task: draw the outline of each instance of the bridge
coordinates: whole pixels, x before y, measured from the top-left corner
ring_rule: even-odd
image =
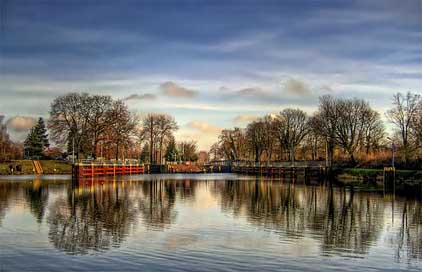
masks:
[[[259,175],[264,176],[293,178],[306,177],[319,177],[326,174],[325,161],[306,161],[286,162],[263,162],[241,161],[214,161],[201,165],[194,165],[182,173],[236,173],[250,175]],[[82,160],[72,165],[72,174],[74,178],[101,176],[113,176],[152,173],[176,173],[174,166],[170,164],[166,165],[145,165],[136,160],[114,161],[102,161]]]
[[[301,161],[289,162],[285,161],[281,162],[264,162],[242,161],[214,161],[209,163],[210,166],[223,168],[227,172],[250,175],[261,176],[265,176],[285,178],[296,179],[302,179],[306,181],[311,179],[315,179],[319,180],[327,175],[327,168],[324,161]]]

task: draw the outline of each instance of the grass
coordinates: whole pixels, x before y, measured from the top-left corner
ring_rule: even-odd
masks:
[[[40,161],[44,172],[44,174],[71,174],[71,165],[65,162],[61,161],[47,160],[43,160],[45,161]],[[34,174],[34,168],[32,160],[14,160],[16,161],[4,162],[0,163],[0,175],[10,175],[11,173],[9,169],[9,165],[17,166],[15,165],[21,165],[22,169],[22,172],[18,173],[14,170],[14,174]]]
[[[338,177],[340,181],[355,182],[360,183],[369,181],[376,182],[380,182],[383,180],[384,170],[382,169],[376,169],[354,168],[348,168],[344,169],[338,169]],[[417,184],[421,184],[422,180],[422,171],[418,170],[396,170],[396,179],[399,184],[409,184],[413,185]]]
[[[384,171],[383,169],[377,169],[357,168],[347,168],[345,169],[341,169],[340,172],[346,174],[354,175],[359,176],[369,176],[374,177],[383,175]],[[413,170],[396,170],[396,174],[400,176],[410,176],[414,175],[419,171]]]
[[[55,174],[53,173],[60,174],[70,174],[71,172],[71,164],[67,163],[68,162],[49,160],[45,160],[47,161],[41,161],[41,163],[44,173],[49,174]]]

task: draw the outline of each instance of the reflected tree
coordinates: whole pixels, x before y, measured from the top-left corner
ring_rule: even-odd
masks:
[[[29,186],[25,188],[25,196],[30,208],[31,213],[33,214],[39,224],[41,224],[44,217],[46,207],[48,203],[48,187],[44,186],[41,186],[41,181],[37,179],[34,179],[32,186]]]
[[[223,211],[232,213],[236,216],[246,216],[247,220],[253,224],[269,230],[274,230],[295,239],[302,237],[309,231],[321,240],[322,254],[339,254],[344,250],[358,254],[367,254],[369,248],[377,239],[383,227],[383,213],[384,209],[382,197],[372,194],[361,193],[355,194],[353,190],[344,188],[334,188],[330,186],[320,186],[316,187],[304,186],[288,183],[271,182],[258,180],[252,181],[229,181],[219,187],[221,195],[221,203]]]
[[[143,182],[142,187],[143,197],[139,201],[139,206],[142,216],[143,222],[148,229],[158,230],[162,230],[167,228],[175,221],[177,214],[174,208],[176,197],[176,186],[175,182],[170,182],[163,180],[156,181]]]
[[[75,188],[69,191],[67,198],[62,197],[56,200],[50,207],[48,219],[49,229],[49,238],[56,248],[71,254],[86,254],[91,251],[100,251],[109,249],[112,247],[118,247],[131,232],[136,225],[137,209],[134,199],[130,197],[128,188],[117,182],[105,184],[96,184],[86,188]]]
[[[15,193],[15,187],[13,183],[7,182],[1,182],[0,185],[0,227],[2,223],[2,220],[4,217],[9,206],[9,201],[14,193]]]
[[[391,241],[396,247],[396,254],[395,256],[397,260],[401,259],[403,254],[406,254],[407,259],[422,259],[422,245],[421,241],[422,237],[422,207],[419,201],[415,200],[413,201],[406,201],[401,208],[401,212],[400,225],[396,234]]]

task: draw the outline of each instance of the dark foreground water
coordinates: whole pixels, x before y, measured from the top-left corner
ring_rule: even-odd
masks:
[[[362,271],[379,270],[386,271],[409,270],[420,271],[422,267],[422,203],[415,200],[383,195],[379,193],[368,193],[326,186],[308,186],[287,183],[276,180],[266,180],[220,174],[220,175],[139,176],[117,181],[82,182],[72,187],[70,180],[45,177],[41,179],[23,178],[16,179],[0,178],[0,271],[59,271],[74,270],[127,271],[131,270],[154,271],[268,271],[272,270],[293,271],[334,271],[339,270]]]

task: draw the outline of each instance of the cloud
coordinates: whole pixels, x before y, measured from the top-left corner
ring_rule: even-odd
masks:
[[[125,101],[134,100],[155,100],[157,98],[156,95],[150,93],[146,93],[144,94],[132,94],[127,97],[126,96],[123,100]]]
[[[312,94],[312,93],[308,85],[304,82],[300,80],[294,79],[288,79],[288,80],[284,82],[284,90],[291,94],[296,95],[304,96],[308,96]]]
[[[218,134],[220,133],[222,129],[218,127],[212,125],[206,122],[200,121],[192,121],[187,124],[187,127],[198,130],[199,131],[206,134]]]
[[[331,86],[327,85],[322,85],[320,88],[321,91],[330,93],[334,92],[333,88]]]
[[[36,123],[37,121],[35,118],[26,116],[16,116],[9,118],[6,123],[7,128],[12,131],[15,132],[20,133],[29,131]]]
[[[242,89],[236,92],[242,96],[259,96],[263,95],[265,96],[267,95],[261,88],[257,87],[252,87],[248,88]]]
[[[185,88],[171,81],[168,81],[160,85],[160,89],[162,90],[165,95],[173,97],[189,97],[189,98],[193,97],[197,95],[197,91]]]
[[[258,116],[246,114],[236,116],[233,120],[233,123],[247,123],[252,122],[259,118]]]

